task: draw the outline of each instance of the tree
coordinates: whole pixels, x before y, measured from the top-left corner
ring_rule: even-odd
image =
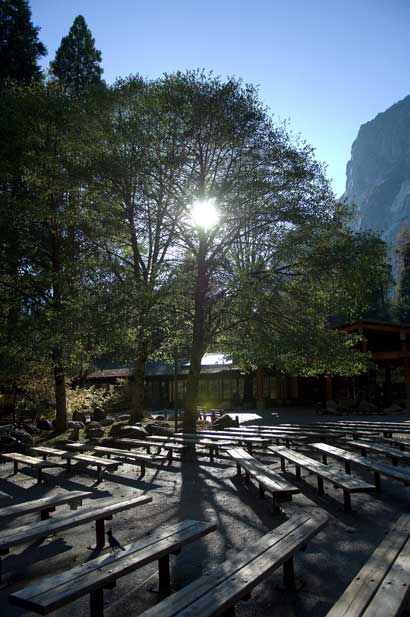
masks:
[[[109,282],[111,299],[118,311],[111,329],[117,337],[112,346],[133,366],[131,378],[132,406],[131,412],[133,420],[141,419],[144,408],[144,390],[145,362],[157,353],[171,332],[171,316],[169,305],[174,283],[173,266],[176,256],[176,222],[182,214],[185,206],[178,201],[176,183],[180,177],[176,172],[179,164],[182,139],[177,112],[167,106],[160,82],[146,82],[137,76],[117,82],[105,96],[96,98],[97,104],[93,114],[97,127],[91,140],[85,133],[93,175],[88,191],[93,223],[89,228],[89,240],[99,256],[99,274]]]
[[[50,64],[51,71],[56,78],[61,82],[69,93],[76,95],[81,95],[85,93],[94,85],[101,83],[101,77],[103,70],[100,65],[101,59],[101,52],[95,48],[95,42],[83,16],[79,15],[75,19],[67,36],[63,37],[60,46],[56,52],[55,58]]]
[[[39,28],[34,26],[31,20],[31,12],[27,0],[0,0],[0,86],[9,80],[22,84],[29,84],[32,79],[40,79],[41,71],[37,61],[48,52],[38,37]]]
[[[18,318],[13,336],[11,350],[24,349],[23,359],[43,367],[44,372],[50,371],[54,375],[56,407],[56,429],[63,432],[67,425],[67,411],[65,393],[66,377],[91,349],[93,293],[90,289],[92,282],[88,275],[90,254],[86,253],[82,235],[83,213],[82,168],[78,158],[78,139],[82,132],[84,118],[83,107],[54,84],[38,85],[29,88],[10,90],[1,97],[0,104],[10,124],[8,129],[16,138],[7,142],[10,155],[17,148],[14,172],[2,167],[0,225],[1,231],[1,250],[0,285],[7,293],[9,311],[16,310]],[[14,205],[13,216],[9,207]],[[6,341],[12,339],[2,334]],[[3,344],[2,352],[7,351]]]

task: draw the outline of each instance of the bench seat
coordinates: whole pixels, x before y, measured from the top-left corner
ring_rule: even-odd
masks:
[[[181,453],[183,449],[183,444],[173,443],[161,442],[152,437],[153,438],[140,439],[126,438],[114,439],[113,443],[120,446],[123,446],[128,449],[137,448],[145,448],[148,454],[152,453],[151,452],[151,447],[157,448],[157,454],[163,449],[168,451],[168,456],[171,463],[173,460],[174,453],[177,452]]]
[[[391,459],[393,465],[397,467],[399,460],[407,463],[410,462],[410,452],[401,451],[379,443],[375,443],[361,440],[346,441],[344,445],[359,449],[362,456],[366,456],[368,452],[372,452],[383,455]]]
[[[96,546],[100,549],[104,547],[105,543],[105,536],[104,521],[109,520],[116,514],[147,503],[151,502],[152,498],[146,495],[140,496],[121,501],[113,500],[98,500],[91,506],[74,513],[70,512],[57,516],[48,520],[41,521],[17,528],[9,528],[2,530],[0,537],[0,556],[8,555],[10,548],[32,542],[38,539],[45,538],[51,534],[61,532],[94,521],[96,522]],[[0,561],[0,578],[1,576],[1,559]]]
[[[326,617],[393,617],[400,615],[410,596],[410,515],[404,513],[397,521],[373,553],[329,612]]]
[[[113,448],[102,446],[96,446],[94,450],[97,454],[106,455],[107,457],[114,456],[117,458],[121,458],[121,461],[132,464],[138,463],[141,468],[141,475],[145,475],[146,465],[152,463],[163,463],[166,461],[170,462],[168,456],[157,454],[156,455],[131,452],[117,448]]]
[[[37,478],[38,482],[41,482],[43,478],[42,472],[44,468],[61,467],[61,465],[57,463],[43,460],[37,457],[33,457],[31,456],[18,453],[1,453],[2,458],[8,461],[12,461],[14,466],[14,474],[18,473],[19,465],[32,468],[36,470],[37,474]]]
[[[238,476],[241,476],[241,470],[245,470],[245,477],[248,482],[251,477],[258,483],[260,498],[264,496],[265,490],[272,495],[274,511],[276,512],[280,511],[279,503],[280,497],[291,498],[293,494],[298,494],[300,490],[279,474],[266,468],[266,465],[258,461],[250,454],[242,448],[227,450],[227,454],[236,462]]]
[[[20,503],[14,503],[9,506],[5,506],[0,509],[0,524],[16,517],[23,516],[33,513],[40,513],[41,520],[49,519],[49,513],[55,510],[56,507],[62,505],[69,505],[71,510],[76,510],[78,506],[81,506],[83,499],[91,496],[92,492],[82,491],[65,491],[64,493],[60,493],[50,497],[46,497]]]
[[[213,440],[200,437],[198,433],[197,436],[179,436],[161,437],[155,436],[155,440],[164,443],[174,443],[182,446],[183,448],[195,446],[203,447],[208,449],[211,462],[214,460],[214,456],[219,454],[219,448],[227,448],[235,446],[234,442],[229,441],[222,438],[218,440]]]
[[[271,447],[267,450],[280,457],[282,470],[286,472],[285,461],[295,464],[296,470],[296,478],[301,479],[301,467],[316,475],[318,486],[318,495],[324,495],[323,479],[331,482],[333,485],[342,489],[344,496],[344,508],[345,512],[351,512],[351,493],[366,492],[371,491],[376,489],[376,487],[358,478],[355,478],[348,474],[338,470],[330,469],[327,465],[306,456],[300,453],[282,446]]]
[[[35,447],[31,447],[30,450],[36,454],[42,456],[43,460],[47,460],[48,455],[49,456],[58,457],[63,457],[61,456],[65,453],[63,450],[55,448],[41,446],[37,446]]]
[[[133,543],[107,556],[106,554],[60,574],[46,577],[23,589],[9,595],[9,603],[45,615],[89,593],[90,597],[91,617],[102,617],[104,612],[104,589],[113,586],[119,578],[158,559],[159,565],[159,587],[161,592],[169,591],[170,582],[169,569],[169,555],[180,551],[183,547],[215,530],[218,526],[213,523],[186,520],[156,531]]]
[[[402,482],[406,485],[410,485],[410,472],[404,469],[400,469],[391,465],[387,465],[352,452],[333,446],[321,443],[315,443],[310,446],[322,453],[323,462],[327,461],[327,456],[329,455],[344,462],[346,473],[350,474],[351,470],[351,463],[354,463],[367,469],[373,472],[375,485],[378,490],[381,486],[380,476],[384,475]]]
[[[11,500],[11,496],[1,491],[0,492],[0,504],[3,504],[8,502]]]
[[[97,457],[90,454],[77,453],[73,452],[65,452],[62,456],[66,459],[67,469],[70,470],[71,468],[71,461],[73,460],[79,463],[83,463],[87,466],[97,467],[97,476],[99,483],[102,479],[102,475],[105,470],[109,469],[115,471],[124,462],[112,459],[111,460],[100,457]]]
[[[319,533],[327,523],[327,517],[322,514],[312,516],[305,514],[290,519],[252,544],[252,546],[239,552],[230,559],[217,566],[214,570],[202,576],[143,613],[138,617],[175,617],[179,616],[212,617],[232,611],[237,601],[248,597],[253,588],[269,575],[273,571],[283,565],[284,570],[284,578],[286,586],[292,589],[294,585],[293,566],[293,556],[297,551],[305,546],[308,541]]]

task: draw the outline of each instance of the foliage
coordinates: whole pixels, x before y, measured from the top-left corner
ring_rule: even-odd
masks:
[[[398,239],[398,247],[397,251],[399,263],[399,278],[397,288],[395,303],[395,313],[398,320],[404,323],[410,323],[410,227],[404,227]]]
[[[102,57],[100,51],[95,48],[95,42],[83,16],[79,15],[75,19],[67,36],[63,37],[59,48],[57,49],[55,58],[50,64],[50,68],[52,73],[64,86],[67,92],[76,95],[83,95],[93,86],[100,83],[103,70],[100,65]]]
[[[27,0],[1,0],[0,5],[0,84],[4,85],[7,80],[14,81],[20,84],[29,84],[33,78],[39,79],[42,75],[37,63],[40,58],[46,54],[46,48],[38,38],[39,28],[34,26],[31,20],[31,12]]]

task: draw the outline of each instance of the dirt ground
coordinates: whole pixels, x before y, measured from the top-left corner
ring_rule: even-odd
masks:
[[[274,573],[255,589],[250,600],[237,603],[237,617],[320,617],[324,616],[402,512],[410,512],[410,488],[382,477],[382,491],[375,493],[352,495],[353,513],[343,513],[343,496],[341,491],[325,482],[325,496],[317,497],[315,479],[304,472],[302,481],[296,481],[291,467],[288,475],[302,491],[290,501],[283,504],[284,515],[274,515],[270,498],[259,499],[256,485],[248,486],[237,478],[234,465],[227,458],[218,458],[211,464],[207,455],[199,453],[197,460],[189,463],[177,461],[170,467],[148,468],[143,479],[139,475],[139,467],[124,465],[98,485],[93,471],[67,474],[59,470],[47,470],[45,483],[38,485],[34,475],[19,473],[13,476],[11,464],[0,464],[0,489],[19,500],[27,500],[53,494],[62,489],[92,490],[94,499],[112,496],[118,500],[148,492],[153,502],[114,517],[112,527],[115,535],[124,545],[153,530],[186,519],[216,521],[218,530],[185,548],[179,556],[171,558],[172,589],[179,589],[202,574],[218,568],[219,564],[295,514],[320,508],[329,514],[329,525],[294,559],[298,590],[292,593],[283,588],[281,570]],[[4,560],[4,575],[0,590],[0,615],[7,617],[33,614],[8,604],[8,594],[47,574],[60,572],[91,559],[94,555],[91,546],[95,541],[94,524],[87,524],[24,547],[15,547]],[[157,565],[153,563],[119,579],[114,589],[105,591],[105,614],[109,617],[135,617],[161,600],[157,590]],[[310,410],[283,410],[260,417],[256,414],[240,415],[241,422],[271,424],[286,422],[322,421]],[[87,596],[52,614],[61,617],[89,615],[89,601]],[[410,413],[406,415],[359,417],[355,419],[388,420],[395,421],[410,420]],[[256,452],[257,457],[264,461],[273,469],[280,469],[277,459]],[[14,526],[28,524],[34,519],[32,515],[9,524]],[[371,480],[372,476],[353,467],[355,475]],[[337,468],[339,463],[328,461]],[[56,511],[65,512],[65,506]]]

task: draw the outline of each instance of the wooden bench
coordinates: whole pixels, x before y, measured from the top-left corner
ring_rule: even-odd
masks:
[[[406,486],[410,485],[410,472],[390,465],[387,465],[352,452],[333,446],[321,443],[315,443],[310,446],[321,452],[323,461],[326,465],[328,455],[343,461],[345,466],[345,472],[350,475],[352,462],[373,472],[374,476],[374,482],[377,489],[380,490],[381,486],[380,476],[383,475],[397,480],[403,482]]]
[[[2,458],[8,461],[12,461],[14,466],[14,474],[18,474],[19,465],[22,465],[24,467],[29,467],[35,469],[37,473],[37,479],[39,483],[43,480],[43,476],[42,472],[44,468],[61,467],[58,463],[47,461],[43,461],[42,459],[18,453],[1,453]]]
[[[357,574],[345,591],[325,617],[394,617],[400,615],[410,597],[410,518],[409,514],[403,514],[397,521],[373,553],[370,558]]]
[[[384,445],[371,442],[354,440],[345,442],[345,445],[350,447],[359,449],[363,457],[367,456],[367,452],[372,452],[383,455],[391,459],[393,465],[398,466],[399,461],[402,461],[408,463],[410,462],[410,452],[406,452],[395,449]]]
[[[203,438],[198,435],[197,437],[182,436],[162,437],[155,436],[155,440],[164,443],[175,443],[180,445],[184,448],[188,448],[195,446],[203,447],[209,451],[210,461],[214,462],[214,456],[219,454],[219,448],[225,448],[232,447],[235,445],[232,441],[224,440],[215,440]]]
[[[0,556],[7,555],[12,547],[32,542],[38,539],[47,537],[51,534],[74,528],[81,525],[94,521],[96,524],[96,545],[98,549],[102,549],[105,544],[105,533],[104,520],[111,520],[112,516],[116,514],[147,503],[151,502],[152,498],[145,495],[140,496],[121,501],[109,500],[98,500],[91,506],[74,513],[68,512],[50,519],[34,523],[30,525],[2,530],[0,537]],[[0,558],[0,581],[2,572],[2,563]]]
[[[235,461],[238,475],[240,478],[242,468],[245,473],[245,478],[249,483],[251,476],[258,484],[260,497],[263,498],[266,490],[272,495],[274,512],[280,512],[280,508],[279,504],[280,498],[291,499],[293,494],[297,494],[301,491],[291,484],[284,478],[280,475],[266,468],[266,466],[258,461],[244,449],[240,448],[226,450],[227,454]]]
[[[211,440],[223,440],[233,442],[231,445],[236,446],[245,446],[251,455],[253,448],[258,447],[266,448],[273,440],[273,438],[268,437],[250,436],[236,435],[232,432],[227,431],[211,431],[203,430],[196,434],[199,437]],[[181,435],[185,435],[183,432]]]
[[[55,511],[56,507],[62,505],[69,505],[71,510],[75,510],[82,505],[82,500],[92,495],[92,492],[80,491],[67,491],[53,496],[52,496],[10,505],[0,509],[0,524],[16,517],[23,516],[32,513],[40,513],[41,520],[47,520],[51,512]]]
[[[109,460],[112,455],[119,459],[120,458],[122,463],[138,464],[141,469],[141,475],[145,475],[146,465],[152,463],[163,463],[166,461],[170,463],[168,456],[156,454],[157,455],[131,452],[117,448],[113,448],[102,446],[96,446],[93,451],[98,454],[105,455]]]
[[[9,603],[45,615],[85,595],[90,593],[90,617],[102,617],[104,613],[104,589],[111,589],[121,577],[157,560],[159,567],[159,588],[161,592],[168,592],[170,587],[169,556],[179,552],[183,547],[217,529],[217,524],[190,520],[186,520],[161,530],[157,530],[141,539],[124,547],[125,551],[119,550],[109,555],[103,555],[63,573],[46,577],[23,589],[9,595]]]
[[[122,461],[115,460],[111,459],[111,460],[86,454],[80,453],[70,452],[66,452],[61,455],[65,458],[67,466],[67,470],[71,471],[71,464],[72,460],[77,462],[86,466],[96,467],[97,471],[97,475],[98,483],[102,481],[103,472],[108,469],[113,471],[117,470],[122,463]]]
[[[59,457],[61,458],[66,453],[65,451],[60,449],[42,446],[39,446],[35,447],[31,447],[30,450],[36,454],[42,456],[43,460],[47,460],[48,457]]]
[[[68,442],[64,443],[64,450],[68,451],[79,452],[83,452],[92,451],[93,447],[94,447],[93,444],[89,444],[78,441],[76,442]]]
[[[180,452],[184,449],[182,444],[173,443],[161,442],[152,438],[143,439],[123,438],[118,439],[114,439],[113,443],[120,446],[123,446],[128,449],[137,448],[145,448],[148,454],[152,453],[151,452],[151,448],[153,447],[157,449],[157,455],[163,449],[168,451],[168,457],[170,462],[173,463],[173,457],[175,452]]]
[[[11,500],[11,496],[1,491],[0,492],[0,504],[3,504],[8,502]]]
[[[344,512],[351,512],[351,493],[366,492],[375,490],[375,486],[341,471],[332,469],[316,460],[310,458],[298,452],[289,449],[283,446],[269,447],[269,449],[272,453],[280,457],[282,471],[286,471],[285,461],[289,462],[294,464],[296,469],[296,478],[301,479],[301,467],[316,475],[319,495],[324,495],[324,490],[323,481],[326,480],[332,483],[333,485],[342,489],[344,497]]]
[[[376,442],[384,443],[390,445],[394,447],[399,448],[399,450],[404,451],[407,449],[405,448],[410,448],[410,440],[403,438],[396,438],[378,437]]]
[[[212,617],[222,615],[233,615],[236,601],[249,597],[252,589],[260,583],[273,571],[283,565],[285,585],[290,589],[294,589],[294,573],[293,556],[324,528],[328,520],[324,514],[313,516],[306,514],[297,516],[287,521],[226,561],[219,565],[212,571],[202,576],[143,613],[138,617],[174,617],[183,616]]]

